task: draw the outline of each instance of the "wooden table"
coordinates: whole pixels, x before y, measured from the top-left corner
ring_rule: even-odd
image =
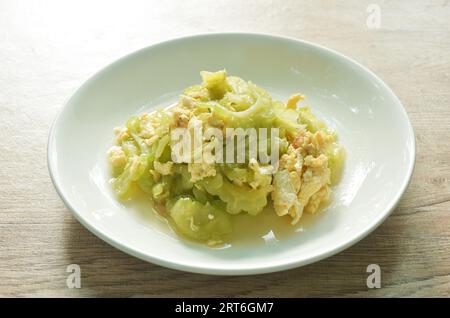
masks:
[[[0,1],[0,296],[311,296],[450,296],[450,5],[448,1],[343,1],[338,4],[332,1],[257,0],[249,1],[153,1],[110,3],[106,1]],[[116,250],[90,233],[73,218],[54,190],[46,167],[46,144],[50,125],[57,112],[78,86],[101,67],[130,52],[161,40],[183,35],[216,31],[245,31],[274,33],[305,39],[335,49],[364,64],[385,80],[401,99],[407,110],[415,130],[417,141],[417,160],[413,179],[399,206],[386,222],[364,240],[338,255],[302,268],[261,276],[233,277],[214,277],[174,271],[147,263]],[[372,263],[380,264],[382,273],[382,289],[368,289],[366,285],[366,266]],[[82,285],[80,289],[69,289],[66,285],[66,267],[73,263],[80,264],[82,272]],[[380,29],[373,28],[373,15],[380,8]],[[378,2],[379,6],[374,8],[367,5]]]

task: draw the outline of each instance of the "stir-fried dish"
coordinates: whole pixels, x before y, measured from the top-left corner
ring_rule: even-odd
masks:
[[[344,162],[344,150],[337,142],[337,135],[314,116],[308,107],[300,105],[305,97],[300,94],[294,94],[285,102],[274,100],[267,91],[238,77],[228,76],[225,71],[211,72],[203,71],[202,83],[188,88],[183,92],[177,104],[171,107],[131,117],[124,127],[115,128],[115,144],[107,153],[113,174],[112,186],[120,200],[132,199],[135,192],[142,192],[152,200],[160,213],[168,219],[177,232],[188,238],[214,245],[221,244],[224,235],[233,231],[233,216],[242,213],[253,215],[258,223],[257,215],[268,205],[274,206],[272,212],[294,224],[300,221],[304,213],[314,213],[329,202],[331,185],[338,181]],[[240,134],[241,148],[236,144]],[[243,155],[238,154],[239,150],[245,151]]]

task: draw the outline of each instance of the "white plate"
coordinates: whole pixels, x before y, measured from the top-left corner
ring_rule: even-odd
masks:
[[[180,270],[211,274],[235,275],[265,273],[287,269],[311,263],[339,252],[357,242],[377,227],[391,212],[405,190],[411,177],[415,159],[415,143],[413,130],[401,102],[383,82],[367,69],[339,53],[311,43],[272,35],[232,33],[200,35],[176,39],[154,45],[129,55],[103,69],[86,82],[65,105],[52,127],[48,147],[48,165],[53,182],[61,197],[79,221],[100,238],[127,253],[156,264]],[[334,202],[307,226],[299,228],[295,234],[278,240],[273,238],[266,244],[238,244],[228,248],[214,249],[195,243],[182,240],[168,230],[166,225],[151,212],[137,213],[138,209],[119,203],[110,189],[109,176],[105,154],[113,139],[112,128],[123,124],[130,115],[141,113],[159,105],[168,105],[175,101],[183,89],[200,81],[199,70],[218,70],[224,68],[231,74],[250,80],[268,90],[273,96],[285,99],[294,92],[303,92],[314,113],[336,130],[347,153],[346,165],[342,180],[334,189]]]

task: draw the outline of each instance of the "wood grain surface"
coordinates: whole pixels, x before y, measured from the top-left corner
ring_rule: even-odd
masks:
[[[310,296],[439,296],[448,297],[450,292],[450,1],[297,1],[293,0],[211,1],[30,1],[0,0],[0,296],[170,296],[177,297],[222,296],[231,297]],[[374,232],[356,245],[337,255],[317,263],[297,269],[267,275],[238,277],[218,277],[177,272],[144,262],[119,251],[94,236],[73,218],[56,193],[49,178],[46,162],[46,147],[49,128],[57,112],[78,86],[101,67],[132,51],[162,40],[183,35],[218,31],[247,31],[280,34],[312,41],[339,51],[368,67],[381,77],[399,96],[407,110],[415,130],[417,142],[417,162],[412,182],[394,213]],[[366,285],[366,266],[372,263],[380,264],[382,273],[382,289],[368,289]],[[81,265],[82,286],[79,290],[66,287],[66,266],[73,263]],[[381,11],[380,29],[369,29],[366,22],[369,15],[367,8],[370,3],[378,4]]]

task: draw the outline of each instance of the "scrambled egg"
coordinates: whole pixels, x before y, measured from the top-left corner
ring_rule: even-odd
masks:
[[[216,175],[216,172],[215,165],[202,162],[203,163],[188,163],[188,170],[191,175],[190,181],[195,183],[196,182],[203,179],[204,178],[214,176]]]

